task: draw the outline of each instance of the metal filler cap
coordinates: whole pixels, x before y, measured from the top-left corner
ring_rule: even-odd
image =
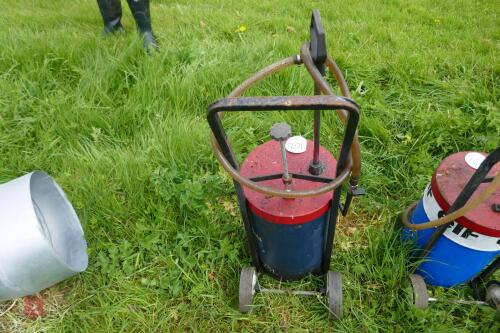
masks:
[[[278,123],[274,125],[273,125],[270,131],[270,135],[274,140],[279,141],[283,141],[287,139],[291,136],[292,131],[290,126],[286,123]]]

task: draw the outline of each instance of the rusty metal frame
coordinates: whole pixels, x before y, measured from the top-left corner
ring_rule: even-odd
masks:
[[[352,165],[349,152],[353,141],[359,119],[359,111],[357,105],[352,101],[344,97],[332,96],[283,96],[281,97],[250,97],[228,98],[220,100],[210,105],[207,118],[218,148],[215,152],[224,167],[234,179],[234,183],[251,253],[253,265],[261,271],[261,267],[250,215],[248,211],[242,185],[269,195],[293,197],[318,195],[333,190],[333,196],[322,258],[320,270],[315,274],[325,274],[329,268],[334,236],[340,203],[341,191],[338,189],[349,175]],[[336,170],[336,177],[332,179],[308,175],[292,174],[293,177],[328,183],[316,189],[298,192],[289,192],[258,185],[257,182],[268,179],[280,178],[282,174],[265,175],[252,180],[240,175],[238,171],[238,161],[233,153],[222,124],[219,114],[225,112],[285,111],[295,110],[300,111],[320,110],[346,110],[349,114]]]
[[[489,154],[474,173],[446,213],[449,214],[463,207],[470,199],[481,183],[491,182],[491,178],[487,176],[490,171],[496,164],[500,162],[500,147],[497,147],[494,151]],[[500,255],[494,260],[487,267],[471,280],[469,281],[469,285],[474,291],[476,298],[478,298],[480,285],[492,276],[500,267]],[[431,235],[423,247],[412,260],[414,261],[419,261],[424,259],[432,249],[440,237],[441,237],[452,222],[439,226]],[[403,218],[408,222],[413,210],[409,211],[407,209],[407,215],[403,214]]]
[[[463,207],[472,196],[482,182],[489,182],[488,173],[496,163],[500,162],[500,147],[499,147],[489,154],[472,176],[448,210],[445,214],[449,214]],[[443,234],[452,222],[438,227],[432,234],[424,246],[416,256],[416,260],[424,259],[433,247],[437,241]]]
[[[315,274],[326,273],[329,268],[334,236],[339,210],[345,215],[354,196],[364,194],[364,190],[357,187],[361,171],[361,159],[357,128],[359,117],[359,107],[352,99],[346,82],[342,73],[333,59],[327,54],[325,38],[320,16],[318,11],[314,11],[311,20],[311,42],[303,43],[299,55],[283,59],[264,68],[247,79],[234,89],[229,96],[210,105],[207,117],[212,132],[211,139],[212,147],[216,157],[223,167],[231,176],[233,180],[252,258],[253,266],[262,271],[252,225],[251,215],[248,210],[243,186],[268,195],[290,198],[313,196],[333,191],[332,207],[329,215],[321,266]],[[239,164],[225,133],[221,120],[225,112],[279,111],[291,110],[315,111],[314,140],[315,149],[319,149],[320,110],[335,110],[345,126],[344,138],[334,179],[323,177],[319,173],[308,171],[312,174],[292,174],[292,177],[318,182],[326,184],[313,190],[303,191],[284,191],[260,185],[257,183],[266,180],[280,178],[282,174],[265,175],[249,179],[239,174]],[[302,63],[315,83],[315,96],[250,97],[237,98],[249,88],[270,75],[292,65],[301,65]],[[325,66],[337,81],[343,96],[337,96],[324,78]],[[350,181],[344,205],[340,204],[342,183],[350,176]]]

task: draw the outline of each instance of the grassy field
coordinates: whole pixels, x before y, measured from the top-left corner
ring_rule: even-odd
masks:
[[[412,268],[407,259],[408,251],[400,242],[400,213],[407,204],[419,198],[434,169],[445,156],[461,150],[491,151],[500,143],[499,76],[500,4],[495,1],[270,1],[228,0],[152,1],[153,24],[162,49],[150,57],[144,53],[125,1],[124,22],[126,33],[110,38],[100,38],[101,20],[95,1],[2,0],[0,36],[0,183],[34,170],[44,170],[54,176],[67,193],[81,219],[89,246],[90,264],[86,272],[41,293],[47,305],[47,317],[30,320],[22,315],[22,300],[0,304],[0,332],[182,332],[186,331],[303,332],[498,332],[500,322],[492,308],[441,302],[424,311],[413,309],[405,277]],[[370,194],[355,202],[348,217],[339,221],[331,267],[344,275],[344,320],[337,322],[328,321],[325,299],[258,295],[253,313],[245,316],[236,311],[239,271],[250,262],[231,182],[216,162],[208,142],[209,131],[205,117],[208,104],[222,97],[253,72],[283,57],[298,54],[301,43],[308,40],[310,13],[314,7],[322,12],[329,50],[343,71],[362,112],[359,132],[363,155],[362,185]],[[268,140],[268,130],[276,120],[288,120],[296,133],[312,138],[312,115],[276,114],[269,116],[228,116],[226,126],[241,159],[256,145]],[[312,82],[303,67],[295,67],[271,78],[247,93],[255,95],[312,94]],[[341,134],[339,122],[325,117],[324,146],[336,152]],[[470,289],[462,288],[432,290],[439,299],[470,298]],[[313,289],[319,280],[311,278],[290,286]],[[279,283],[266,278],[266,285],[279,287]]]

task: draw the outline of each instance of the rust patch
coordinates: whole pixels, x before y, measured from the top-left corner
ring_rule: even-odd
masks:
[[[24,298],[24,316],[28,318],[34,319],[45,316],[45,305],[43,299],[39,296],[27,296],[25,297]]]

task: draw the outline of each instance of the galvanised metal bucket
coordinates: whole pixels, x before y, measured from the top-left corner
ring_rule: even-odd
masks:
[[[44,172],[36,171],[0,185],[0,301],[33,294],[51,286],[77,273],[84,271],[88,265],[87,246],[79,220],[72,206],[63,191],[53,179]]]

